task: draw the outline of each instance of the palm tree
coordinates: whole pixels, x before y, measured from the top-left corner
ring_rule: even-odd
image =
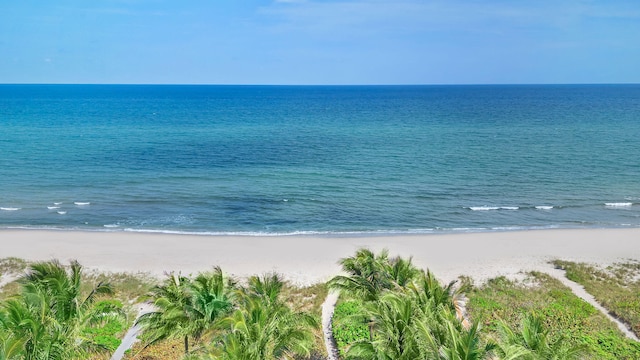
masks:
[[[189,352],[189,347],[188,336],[191,331],[191,321],[188,315],[190,303],[190,297],[188,287],[189,279],[179,274],[172,273],[167,275],[163,283],[154,287],[151,292],[156,310],[142,315],[137,322],[141,327],[143,331],[143,336],[148,342],[147,346],[168,338],[184,337],[185,354]]]
[[[248,285],[245,291],[248,296],[261,299],[263,303],[269,306],[275,306],[280,305],[280,295],[284,286],[284,282],[278,273],[265,274],[261,277],[257,276],[253,276],[248,279]]]
[[[0,360],[10,360],[19,359],[23,354],[24,344],[24,340],[17,338],[11,333],[4,330],[0,330]]]
[[[434,309],[443,306],[455,312],[457,318],[462,324],[464,328],[469,329],[471,325],[466,312],[466,298],[464,294],[465,287],[455,288],[456,280],[444,286],[438,281],[431,271],[427,270],[426,272],[422,272],[408,287],[422,308],[430,307]]]
[[[334,289],[347,292],[365,301],[376,301],[384,291],[394,289],[400,289],[404,288],[420,275],[421,271],[414,266],[411,258],[407,259],[399,257],[389,258],[388,252],[385,248],[377,255],[368,249],[359,249],[354,256],[341,259],[339,263],[348,276],[337,275],[329,281],[329,286]]]
[[[345,292],[365,302],[377,301],[385,292],[393,289],[402,290],[421,273],[412,263],[410,258],[406,260],[400,257],[389,258],[388,252],[385,248],[377,255],[370,250],[364,248],[358,250],[354,256],[341,259],[339,263],[349,276],[337,275],[328,282],[328,286],[332,289]],[[368,322],[369,330],[369,340],[373,342],[373,322],[371,318]]]
[[[117,307],[101,307],[98,312],[93,304],[99,294],[112,294],[112,289],[108,284],[100,283],[85,297],[81,298],[82,274],[82,266],[76,261],[72,261],[69,273],[57,260],[32,264],[26,275],[20,280],[22,287],[20,294],[2,303],[1,327],[10,332],[10,338],[21,344],[23,353],[25,359],[55,359],[78,358],[92,351],[98,351],[103,348],[81,334],[83,330],[98,323],[106,316],[116,316],[121,313]]]
[[[80,299],[81,295],[82,275],[82,266],[75,260],[71,261],[69,273],[57,260],[52,261],[36,263],[30,266],[29,271],[24,278],[23,282],[27,288],[36,288],[48,297],[52,299],[53,312],[59,321],[69,321],[80,317],[88,311],[94,303],[97,297],[102,294],[113,294],[113,288],[107,283],[101,282],[96,285],[84,299]]]
[[[448,338],[439,346],[439,359],[444,360],[478,360],[485,359],[490,353],[494,346],[491,342],[482,347],[479,336],[479,327],[478,323],[473,324],[467,329],[463,328],[460,322],[455,318],[451,316],[447,319],[443,319],[443,322],[446,326]]]
[[[583,348],[578,346],[572,346],[562,337],[552,340],[548,330],[545,329],[542,318],[536,314],[530,313],[522,319],[520,328],[518,332],[511,329],[506,323],[502,322],[498,323],[498,328],[501,338],[497,349],[498,355],[504,358],[508,358],[508,352],[517,349],[524,353],[519,359],[531,360],[544,359],[554,360],[565,359],[579,359],[583,354]]]
[[[485,358],[493,347],[491,343],[482,345],[478,333],[479,329],[477,324],[466,328],[457,318],[451,301],[438,303],[435,297],[428,300],[420,299],[414,291],[406,290],[386,292],[377,302],[368,302],[365,306],[363,316],[371,319],[373,337],[353,344],[346,352],[347,359],[375,359],[379,360],[404,359],[477,360]]]
[[[183,338],[185,355],[189,353],[189,338],[198,341],[209,330],[213,327],[216,321],[225,316],[232,310],[234,302],[234,282],[223,274],[221,268],[217,267],[212,272],[200,274],[193,279],[173,273],[168,275],[163,284],[157,286],[151,291],[155,306],[157,310],[141,316],[138,322],[142,327],[149,345],[168,338]]]
[[[378,299],[382,291],[393,287],[389,271],[389,267],[388,250],[383,250],[379,255],[375,255],[370,249],[359,249],[354,256],[341,259],[339,263],[348,276],[337,275],[329,281],[328,285],[331,288],[349,293],[365,301],[374,301]]]
[[[406,259],[398,256],[389,260],[388,271],[392,282],[395,287],[401,289],[406,287],[413,281],[419,277],[422,272],[423,271],[415,267],[412,263],[412,258]]]
[[[295,355],[309,356],[313,340],[311,329],[318,326],[317,320],[306,314],[293,312],[280,298],[281,291],[284,284],[278,275],[273,274],[260,277],[250,277],[248,287],[243,291],[241,306],[233,314],[221,321],[220,326],[229,329],[229,332],[219,334],[212,355],[214,359],[237,360],[272,360],[290,358]]]
[[[419,343],[419,336],[417,322],[422,320],[417,316],[416,302],[411,298],[401,293],[394,293],[390,292],[381,297],[378,302],[372,302],[368,303],[365,310],[368,317],[372,319],[372,328],[375,332],[375,338],[371,337],[368,341],[362,341],[352,345],[346,353],[348,359],[386,359],[409,360],[424,358],[428,358]]]
[[[476,327],[471,324],[466,315],[464,287],[455,288],[455,281],[443,286],[431,272],[418,270],[411,262],[400,257],[389,258],[386,250],[377,255],[366,249],[361,249],[353,257],[341,259],[342,269],[350,275],[334,277],[329,283],[330,287],[347,292],[364,302],[362,312],[351,317],[346,321],[359,321],[363,318],[368,319],[369,329],[369,339],[355,344],[347,351],[347,355],[356,359],[406,359],[423,358],[478,359],[484,356],[488,350],[479,345]]]

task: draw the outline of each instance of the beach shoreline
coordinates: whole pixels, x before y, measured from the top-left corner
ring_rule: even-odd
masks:
[[[64,263],[74,258],[87,268],[108,272],[142,272],[157,276],[173,271],[190,274],[220,266],[224,271],[238,277],[276,271],[293,283],[303,285],[326,281],[340,272],[339,259],[353,255],[357,249],[365,247],[377,251],[387,248],[391,255],[411,256],[418,267],[431,269],[441,281],[451,281],[460,276],[469,276],[478,283],[499,276],[515,277],[524,272],[548,269],[550,260],[557,259],[604,264],[627,260],[640,260],[640,228],[608,229],[564,229],[442,234],[353,236],[230,236],[183,235],[155,233],[4,229],[0,231],[2,242],[0,258],[15,257],[31,261],[58,259]]]

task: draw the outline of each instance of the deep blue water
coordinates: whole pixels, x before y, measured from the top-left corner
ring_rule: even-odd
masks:
[[[0,85],[0,227],[261,234],[322,233],[416,233],[541,228],[609,227],[640,227],[640,85],[422,86],[309,87],[299,86],[167,86],[104,85]]]

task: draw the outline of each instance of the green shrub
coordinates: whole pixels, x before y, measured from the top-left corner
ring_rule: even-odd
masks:
[[[366,319],[360,315],[363,311],[363,304],[358,301],[353,300],[340,303],[336,306],[332,322],[333,330],[333,335],[342,357],[349,346],[359,341],[368,340],[369,336],[369,331]]]
[[[621,337],[616,333],[612,331],[603,331],[595,334],[585,335],[579,340],[599,359],[621,359],[636,360],[640,355],[640,344]]]
[[[121,342],[120,338],[125,329],[125,326],[123,316],[113,317],[115,316],[107,316],[98,324],[83,329],[83,334],[96,344],[110,351],[114,351],[119,346]],[[113,299],[101,300],[95,305],[95,309],[98,313],[103,312],[107,313],[113,309],[122,309],[122,302]]]

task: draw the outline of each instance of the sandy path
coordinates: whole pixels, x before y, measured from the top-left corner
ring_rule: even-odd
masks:
[[[339,292],[335,291],[330,291],[322,305],[322,325],[325,345],[328,356],[327,360],[339,360],[337,347],[334,337],[333,339],[332,324],[332,320],[336,304],[338,300],[339,296]]]
[[[115,351],[109,360],[119,360],[123,358],[125,354],[125,352],[129,349],[138,341],[137,337],[140,333],[142,329],[140,325],[136,323],[141,316],[147,313],[154,311],[153,305],[145,303],[137,304],[138,312],[133,324],[129,329],[123,338],[121,343]]]
[[[585,290],[583,286],[566,278],[565,270],[556,269],[551,266],[551,268],[544,272],[557,279],[563,284],[571,289],[574,294],[593,306],[615,324],[626,337],[635,341],[640,341],[636,335],[628,328],[628,326],[621,321],[610,314],[609,311],[599,304],[595,298]]]

